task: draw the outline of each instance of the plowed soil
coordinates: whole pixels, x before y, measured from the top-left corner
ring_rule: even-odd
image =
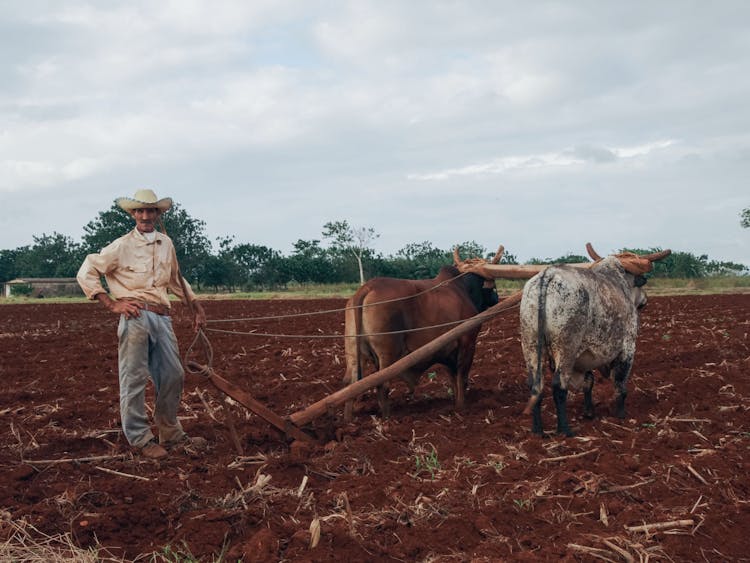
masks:
[[[598,375],[594,393],[598,413],[592,421],[582,417],[582,394],[570,393],[569,408],[577,438],[534,437],[522,412],[528,398],[515,308],[482,326],[464,413],[454,413],[448,378],[441,369],[428,370],[412,398],[399,380],[392,385],[393,416],[381,420],[373,390],[356,401],[354,423],[343,424],[340,409],[315,420],[312,429],[321,445],[295,444],[197,375],[187,375],[181,420],[188,433],[209,439],[208,452],[174,451],[162,462],[146,460],[130,449],[119,429],[116,333],[117,318],[96,304],[0,305],[0,540],[4,540],[23,523],[48,536],[68,534],[77,547],[104,546],[112,555],[130,560],[152,552],[190,554],[201,561],[459,561],[639,561],[737,561],[750,559],[750,295],[653,297],[645,308],[624,420],[611,416],[612,383]],[[324,338],[343,331],[343,312],[271,320],[213,324],[209,328],[257,334],[209,332],[215,370],[283,417],[298,411],[341,388],[344,363],[342,338]],[[212,320],[298,314],[342,308],[344,300],[206,301],[205,309]],[[176,305],[175,326],[183,352],[193,337],[186,309]],[[543,409],[545,428],[554,429],[554,408],[548,392]],[[232,440],[227,417],[234,419],[239,444]],[[303,335],[299,338],[261,336],[257,333]]]

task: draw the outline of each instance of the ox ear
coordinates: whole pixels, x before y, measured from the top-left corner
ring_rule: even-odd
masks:
[[[635,288],[636,287],[640,287],[644,286],[647,282],[648,281],[646,277],[642,275],[636,275],[634,281]]]

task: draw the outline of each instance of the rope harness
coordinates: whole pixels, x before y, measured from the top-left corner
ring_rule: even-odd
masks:
[[[297,313],[285,315],[258,317],[253,317],[226,319],[218,319],[208,320],[207,323],[217,323],[247,321],[272,320],[316,315],[340,312],[396,302],[402,301],[414,298],[427,293],[454,281],[468,274],[470,272],[463,272],[458,275],[437,284],[413,295],[386,300],[362,305],[353,307],[347,307],[325,310],[303,313]]]
[[[302,313],[297,313],[284,315],[227,319],[218,319],[208,320],[207,323],[219,323],[276,320],[311,316],[324,314],[337,313],[408,300],[418,297],[453,282],[470,272],[463,272],[453,277],[412,295],[355,306]],[[257,336],[269,338],[308,339],[327,339],[350,338],[391,335],[422,331],[461,324],[466,319],[439,324],[395,331],[372,333],[366,333],[355,335],[333,334],[314,334],[310,335],[298,334],[272,333],[208,328],[204,329],[210,332],[248,336]]]
[[[183,365],[185,370],[192,374],[199,375],[210,378],[213,370],[213,360],[214,354],[213,349],[202,327],[199,327],[194,338],[184,354]],[[172,245],[173,255],[177,270],[178,278],[186,301],[190,310],[191,315],[195,318],[195,308],[193,303],[188,297],[188,293],[186,283],[181,273],[178,259],[176,253],[176,248]],[[206,365],[197,364],[188,360],[193,349],[198,341],[200,341],[206,358]],[[160,214],[158,219],[162,232],[168,236]]]

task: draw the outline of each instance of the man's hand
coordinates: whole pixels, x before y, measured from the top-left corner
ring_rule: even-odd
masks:
[[[139,303],[117,300],[118,301],[113,300],[105,293],[100,293],[95,296],[98,301],[111,311],[119,315],[125,315],[126,319],[135,318],[140,316],[141,305]]]
[[[205,312],[201,304],[197,301],[193,301],[192,304],[194,312],[194,317],[193,324],[194,332],[197,332],[205,327],[207,321]]]

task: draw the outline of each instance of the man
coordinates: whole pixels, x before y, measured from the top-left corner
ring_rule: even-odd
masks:
[[[125,438],[147,458],[160,459],[168,455],[167,449],[178,444],[201,449],[206,446],[206,439],[187,437],[177,417],[183,387],[184,373],[170,316],[169,290],[185,303],[192,303],[195,331],[206,323],[205,312],[189,285],[181,276],[172,241],[168,236],[155,230],[155,221],[172,206],[172,198],[159,199],[151,189],[137,190],[133,198],[118,198],[115,202],[135,219],[135,229],[106,246],[100,253],[88,255],[78,271],[77,280],[87,297],[98,301],[120,317],[118,328],[118,347],[121,421]],[[145,390],[149,376],[155,387],[154,423],[158,429],[158,442],[152,433],[145,408]],[[102,287],[101,276],[106,279],[109,292]]]

